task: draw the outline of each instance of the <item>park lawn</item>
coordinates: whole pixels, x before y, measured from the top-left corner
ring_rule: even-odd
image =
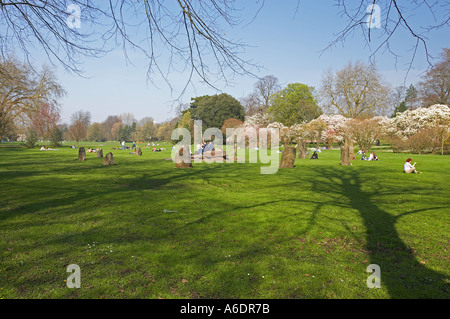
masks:
[[[58,151],[41,151],[2,144],[0,148],[0,298],[307,298],[449,298],[450,268],[449,252],[450,162],[448,156],[397,154],[384,150],[377,151],[379,162],[354,161],[351,167],[339,166],[339,150],[327,150],[319,153],[319,160],[297,159],[293,169],[279,169],[276,174],[262,175],[258,163],[195,163],[191,169],[176,169],[173,162],[164,159],[170,158],[170,146],[163,152],[152,152],[146,147],[140,157],[132,155],[126,150],[113,150],[118,144],[104,143],[104,153],[113,151],[115,166],[104,166],[101,159],[88,152],[86,162],[78,162],[76,149],[61,146]],[[71,289],[66,286],[67,266],[76,263],[81,269],[81,289]],[[368,289],[369,264],[379,265],[381,272],[381,288]],[[401,173],[406,157],[412,157],[423,174],[417,175]],[[99,147],[99,143],[85,143],[86,147]]]

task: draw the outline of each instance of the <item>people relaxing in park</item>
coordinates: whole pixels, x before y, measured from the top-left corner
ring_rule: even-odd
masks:
[[[212,142],[208,142],[208,144],[207,142],[205,146],[204,144],[203,151],[204,152],[213,151],[214,149],[214,144]]]
[[[317,151],[314,151],[314,152],[310,159],[318,159],[318,156]]]
[[[368,159],[364,151],[363,151],[360,153],[357,154],[362,154],[361,160],[368,160]]]
[[[413,159],[409,158],[405,162],[403,171],[406,173],[413,173],[418,174],[421,172],[417,171],[415,167],[416,163],[412,164],[411,165],[412,160]]]
[[[46,149],[43,145],[40,149],[40,151],[57,151],[60,149],[54,149],[48,148]]]
[[[203,146],[204,148],[203,144],[199,144],[201,143],[197,144],[197,147],[195,153],[194,151],[194,155],[202,155],[203,153]]]
[[[377,155],[373,152],[372,152],[369,157],[368,160],[371,161],[378,161]]]

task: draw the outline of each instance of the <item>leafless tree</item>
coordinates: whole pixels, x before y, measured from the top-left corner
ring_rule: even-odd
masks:
[[[82,140],[86,138],[87,131],[91,121],[91,116],[90,112],[81,110],[76,112],[71,116],[71,124],[69,128],[69,136],[74,139],[77,143]]]
[[[255,93],[257,93],[262,105],[262,109],[265,110],[270,106],[270,100],[272,95],[277,92],[281,89],[278,78],[272,75],[268,75],[261,78],[255,83]]]
[[[428,37],[432,33],[442,29],[448,29],[450,25],[450,2],[446,1],[426,0],[413,0],[409,1],[389,0],[358,1],[350,0],[336,0],[336,4],[339,8],[341,17],[347,22],[344,28],[338,32],[335,38],[324,51],[328,50],[336,45],[344,42],[347,38],[351,37],[356,33],[362,34],[365,43],[372,51],[370,58],[374,57],[379,53],[391,53],[397,62],[400,55],[404,55],[405,47],[400,54],[395,47],[395,36],[405,36],[411,38],[410,58],[408,65],[408,71],[410,70],[417,56],[419,49],[423,49],[430,68],[433,64],[433,57],[429,49]],[[436,22],[432,25],[422,25],[422,20],[416,18],[419,13],[422,17],[426,15]]]
[[[136,122],[136,120],[134,116],[131,112],[125,112],[121,114],[120,114],[119,118],[123,125],[128,125],[130,126],[134,123],[132,122]]]
[[[53,70],[48,67],[44,67],[40,72],[35,72],[27,65],[12,58],[4,59],[0,59],[0,122],[5,124],[4,126],[27,122],[32,118],[34,113],[38,111],[43,105],[50,105],[58,109],[58,99],[66,93],[61,86],[57,83]]]
[[[241,103],[244,107],[247,116],[253,115],[259,112],[265,112],[269,107],[271,103],[271,96],[276,93],[281,89],[278,78],[272,75],[267,75],[259,79],[254,85],[254,91],[245,97],[240,100]]]
[[[103,130],[103,134],[105,137],[107,141],[113,141],[114,139],[112,135],[111,130],[114,124],[121,121],[120,120],[119,117],[115,115],[109,115],[102,124]]]
[[[354,64],[350,62],[341,70],[334,72],[330,70],[325,73],[322,80],[321,95],[323,107],[332,112],[336,112],[350,118],[360,118],[365,116],[384,115],[386,106],[391,103],[388,99],[391,95],[389,86],[385,84],[373,64],[368,65],[358,62]]]
[[[261,111],[261,101],[258,96],[254,91],[253,93],[251,93],[247,96],[240,99],[240,103],[244,108],[246,116],[251,116]]]
[[[181,96],[194,77],[198,77],[204,82],[214,87],[218,80],[228,81],[237,75],[254,75],[259,66],[241,57],[247,44],[230,39],[228,29],[240,23],[239,9],[235,7],[237,0],[212,0],[206,1],[184,0],[169,1],[157,0],[110,0],[104,1],[78,0],[29,0],[22,1],[0,0],[0,51],[4,57],[12,52],[21,53],[29,62],[32,57],[31,48],[40,48],[52,61],[59,62],[68,70],[82,74],[82,57],[87,56],[98,57],[117,47],[123,48],[126,58],[131,50],[143,53],[148,60],[148,78],[151,82],[159,74],[172,89],[169,73],[174,70],[187,72],[186,86],[181,90]],[[414,41],[411,53],[411,66],[419,48],[423,48],[431,66],[431,55],[428,49],[427,35],[432,32],[449,27],[450,3],[433,0],[416,0],[408,1],[388,0],[359,1],[351,0],[334,0],[347,24],[330,44],[328,48],[344,41],[358,31],[362,34],[365,43],[372,48],[373,56],[377,53],[388,51],[397,58],[398,54],[393,47],[393,36],[404,30]],[[427,12],[436,22],[432,25],[422,25],[411,17],[417,12]],[[264,1],[257,1],[255,17],[264,6]],[[379,7],[381,11],[381,21],[372,23]],[[295,12],[302,9],[302,1],[298,0]],[[373,27],[380,29],[375,40]]]
[[[68,70],[82,74],[81,61],[83,56],[98,57],[115,48],[122,47],[127,59],[129,50],[138,51],[144,54],[148,61],[149,81],[157,73],[171,86],[168,74],[181,64],[181,71],[187,71],[188,77],[186,87],[195,75],[212,87],[218,79],[227,80],[237,74],[251,74],[256,65],[241,58],[241,54],[247,45],[230,39],[227,35],[227,28],[235,26],[238,22],[238,10],[234,8],[235,1],[225,0],[196,1],[192,0],[165,1],[161,0],[145,0],[141,1],[123,0],[94,1],[86,0],[54,0],[14,1],[0,0],[0,50],[3,55],[8,54],[12,51],[20,50],[28,61],[32,56],[31,48],[40,47],[47,55],[51,61],[59,62]]]
[[[440,61],[424,75],[423,80],[419,85],[419,90],[422,101],[423,106],[430,106],[434,104],[441,104],[450,105],[450,49],[446,48],[442,52]]]

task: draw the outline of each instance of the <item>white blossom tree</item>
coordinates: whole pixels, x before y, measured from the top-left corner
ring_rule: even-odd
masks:
[[[434,129],[436,136],[439,140],[441,145],[441,154],[443,154],[445,141],[448,139],[450,122],[450,108],[446,105],[436,104],[427,108],[425,107],[418,108],[414,110],[409,110],[402,113],[391,119],[388,129],[388,131],[392,137],[399,137],[406,140],[418,133],[425,130]]]

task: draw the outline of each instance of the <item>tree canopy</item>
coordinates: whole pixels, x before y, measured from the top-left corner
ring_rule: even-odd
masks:
[[[271,104],[268,110],[271,120],[282,123],[287,126],[290,126],[297,123],[308,122],[318,117],[322,113],[316,102],[313,92],[314,92],[314,88],[305,84],[297,83],[292,83],[287,85],[287,87],[271,96]]]
[[[381,115],[385,112],[384,108],[389,105],[390,87],[383,81],[374,64],[367,65],[360,62],[353,63],[349,62],[344,68],[335,72],[331,70],[325,73],[322,80],[321,97],[324,107],[331,112],[336,112],[350,118],[357,118],[366,116]]]
[[[226,120],[232,118],[244,121],[245,117],[245,113],[244,108],[238,100],[226,93],[211,96],[207,95],[198,97],[192,99],[191,108],[189,109],[192,119],[202,121],[202,126],[203,130],[210,128],[216,128],[221,129]]]

